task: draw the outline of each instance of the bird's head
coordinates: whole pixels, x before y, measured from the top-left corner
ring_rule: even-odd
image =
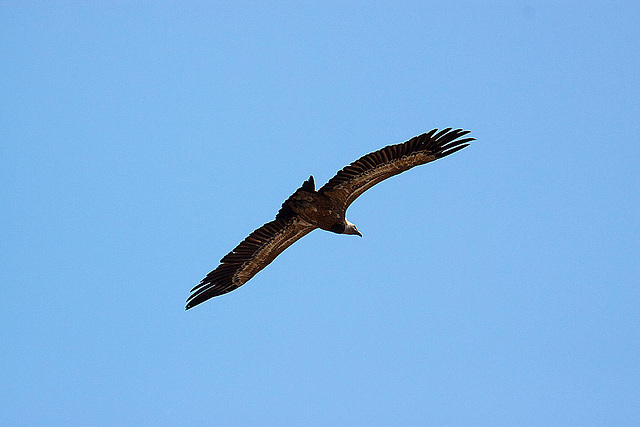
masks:
[[[362,234],[360,233],[355,225],[356,224],[350,223],[347,219],[346,221],[346,225],[345,229],[344,234],[355,235],[362,237]]]

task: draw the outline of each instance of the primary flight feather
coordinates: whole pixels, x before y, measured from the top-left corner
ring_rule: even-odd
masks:
[[[365,191],[383,180],[419,165],[428,163],[453,153],[469,145],[474,138],[461,138],[471,131],[448,128],[438,132],[437,128],[400,144],[390,145],[362,157],[342,169],[322,187],[316,191],[313,175],[284,202],[275,219],[254,231],[232,251],[222,258],[218,267],[212,271],[192,290],[186,306],[187,310],[213,297],[227,293],[243,285],[293,243],[318,227],[339,234],[361,235],[355,225],[346,220],[346,210],[353,201]]]

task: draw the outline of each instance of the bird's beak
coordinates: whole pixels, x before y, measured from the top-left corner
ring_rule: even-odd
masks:
[[[356,227],[355,231],[358,236],[363,237],[361,233],[357,230],[357,229]]]

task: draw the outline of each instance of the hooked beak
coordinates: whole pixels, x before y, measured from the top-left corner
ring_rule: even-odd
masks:
[[[345,229],[343,232],[344,234],[357,235],[361,237],[362,237],[362,234],[360,233],[355,225],[347,220],[346,219],[346,224]]]

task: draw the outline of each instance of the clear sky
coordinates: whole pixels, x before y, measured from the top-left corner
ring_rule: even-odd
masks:
[[[93,425],[153,424],[396,425],[440,424],[531,425],[637,425],[640,421],[640,166],[640,10],[636,2],[318,2],[246,2],[222,6],[217,2],[7,2],[0,6],[0,424]],[[364,238],[315,231],[295,244],[242,288],[184,312],[188,291],[252,230],[273,219],[282,202],[312,173],[319,186],[357,157],[437,127],[469,128],[478,141],[456,154],[385,181],[360,197],[347,212]]]

